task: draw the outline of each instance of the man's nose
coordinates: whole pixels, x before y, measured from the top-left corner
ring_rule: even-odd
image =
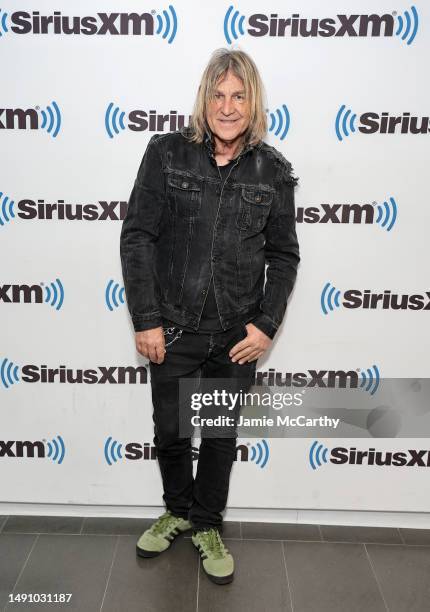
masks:
[[[224,115],[229,115],[235,111],[233,102],[230,98],[226,97],[225,96],[221,109]]]

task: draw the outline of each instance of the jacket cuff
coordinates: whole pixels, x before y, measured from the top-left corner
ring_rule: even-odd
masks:
[[[269,338],[273,339],[277,331],[278,327],[274,323],[268,316],[263,313],[259,314],[253,319],[250,322],[266,334]]]
[[[134,329],[135,332],[144,331],[158,327],[162,325],[162,320],[161,316],[156,316],[150,319],[133,318],[132,320]]]

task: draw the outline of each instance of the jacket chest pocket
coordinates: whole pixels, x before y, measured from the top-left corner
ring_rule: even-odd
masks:
[[[202,184],[198,179],[174,173],[169,173],[167,180],[167,194],[169,206],[171,213],[179,217],[191,217],[196,216],[201,206],[202,196]]]
[[[236,224],[239,229],[244,230],[254,230],[259,231],[263,229],[265,225],[271,209],[271,205],[273,198],[273,192],[260,189],[257,187],[242,187],[240,194],[240,201],[239,212],[236,218]]]

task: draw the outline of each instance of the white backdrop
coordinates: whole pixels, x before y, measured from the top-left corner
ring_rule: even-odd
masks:
[[[119,255],[121,220],[143,152],[151,135],[164,129],[135,123],[130,112],[189,117],[200,76],[214,48],[236,46],[252,54],[265,82],[271,129],[267,141],[282,151],[301,180],[295,194],[302,262],[286,316],[269,354],[258,362],[258,371],[359,370],[359,377],[428,377],[429,310],[346,307],[347,290],[425,296],[429,289],[427,239],[429,227],[429,88],[428,73],[430,9],[425,1],[398,7],[389,2],[324,2],[308,0],[288,6],[278,1],[204,4],[180,0],[172,4],[107,1],[3,1],[0,13],[0,52],[2,59],[0,226],[1,271],[0,288],[0,397],[2,416],[0,469],[3,502],[101,504],[152,506],[161,504],[161,480],[156,460],[147,457],[153,437],[148,361],[137,354],[124,296]],[[248,460],[234,462],[228,507],[429,511],[428,470],[417,466],[405,468],[325,464],[313,470],[307,458],[313,439],[238,439],[249,451]],[[323,445],[403,451],[428,448],[428,438],[416,439],[318,439]],[[299,14],[303,27],[324,27],[323,19],[332,19],[334,35],[294,36],[288,26],[284,37],[264,34],[264,25],[272,13],[283,19]],[[138,10],[147,13],[142,35],[119,32],[121,15]],[[408,112],[423,128],[420,134],[399,125],[389,133],[381,127],[383,117],[407,117]],[[367,219],[359,214],[354,223],[348,205],[373,207]],[[61,383],[58,373],[50,382],[44,373],[49,369],[69,370],[69,380]],[[381,30],[363,25],[368,14],[385,18]],[[142,366],[136,382],[122,376],[121,368]],[[56,11],[57,26],[43,33],[43,22]],[[323,310],[320,297],[327,282],[340,294],[325,295]],[[128,458],[125,446],[132,442],[143,454]],[[94,370],[93,384],[79,378],[81,370]],[[65,215],[49,205],[69,203]],[[100,34],[82,32],[91,21]],[[324,204],[339,220],[323,216]],[[74,16],[75,34],[64,31]],[[262,449],[264,460],[251,449]]]

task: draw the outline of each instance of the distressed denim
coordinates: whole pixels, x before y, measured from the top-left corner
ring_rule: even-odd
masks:
[[[201,439],[196,474],[193,479],[192,446],[193,428],[185,426],[192,411],[185,405],[187,394],[181,396],[181,380],[192,378],[187,389],[191,392],[207,392],[212,389],[212,381],[220,379],[220,387],[230,393],[247,392],[253,383],[257,361],[241,363],[231,361],[228,353],[233,346],[247,336],[245,324],[239,323],[227,331],[199,334],[184,330],[179,326],[165,326],[163,320],[163,326],[166,342],[165,359],[161,364],[150,362],[154,431],[154,441],[163,484],[163,499],[167,508],[175,515],[188,519],[195,530],[215,527],[222,531],[223,521],[222,513],[226,506],[228,496],[230,475],[236,454],[237,436],[237,422],[241,409],[240,404],[230,413],[235,423],[229,428],[202,428],[200,434]]]
[[[291,163],[277,150],[263,141],[245,147],[236,159],[223,186],[215,158],[213,140],[208,132],[203,143],[193,143],[187,138],[190,129],[185,127],[178,131],[152,135],[142,158],[130,197],[120,236],[120,253],[127,303],[135,332],[161,326],[163,317],[197,330],[207,293],[212,271],[217,305],[222,326],[225,331],[238,323],[251,321],[272,339],[284,317],[288,298],[294,286],[300,257],[295,225],[294,187],[298,178],[293,176]]]

